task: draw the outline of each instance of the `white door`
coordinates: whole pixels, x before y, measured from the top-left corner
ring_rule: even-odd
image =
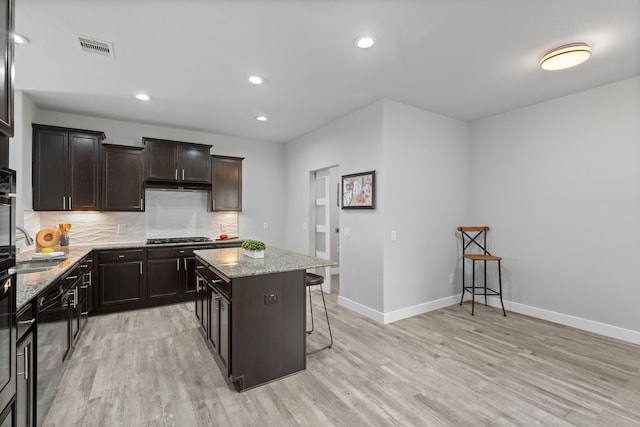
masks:
[[[330,176],[316,176],[315,183],[315,256],[325,259],[331,259],[331,251],[330,234],[331,230],[330,217]],[[322,275],[326,277],[322,286],[324,292],[330,293],[331,285],[330,267],[327,267]]]

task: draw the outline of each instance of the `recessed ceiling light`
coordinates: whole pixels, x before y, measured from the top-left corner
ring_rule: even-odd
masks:
[[[263,83],[263,79],[261,77],[257,76],[253,75],[255,76],[250,76],[248,79],[252,84],[259,85]]]
[[[355,42],[356,46],[362,49],[366,49],[372,47],[375,43],[375,41],[373,37],[369,36],[363,36],[358,38],[357,38]]]
[[[150,96],[146,94],[140,93],[135,95],[136,99],[143,101],[148,101],[150,100]]]
[[[29,42],[29,40],[25,37],[17,33],[13,33],[13,39],[16,44],[28,44]]]
[[[562,70],[576,66],[586,61],[590,58],[592,51],[591,47],[585,43],[574,43],[557,47],[546,53],[540,61],[540,65],[543,70]]]
[[[267,121],[267,117],[262,115],[260,116],[256,116],[256,120],[264,122]]]

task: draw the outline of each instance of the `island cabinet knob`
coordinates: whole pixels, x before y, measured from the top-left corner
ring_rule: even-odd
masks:
[[[125,255],[118,255],[118,258],[125,258]]]

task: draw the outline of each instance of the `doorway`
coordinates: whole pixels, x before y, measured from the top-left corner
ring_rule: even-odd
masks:
[[[339,166],[334,166],[310,172],[310,221],[311,227],[309,227],[310,254],[320,258],[329,259],[339,263],[339,213],[340,209],[339,188]],[[322,290],[327,293],[334,293],[339,294],[339,264],[317,272],[325,277],[325,282]]]

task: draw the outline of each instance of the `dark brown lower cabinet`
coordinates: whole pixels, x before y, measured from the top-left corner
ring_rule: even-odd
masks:
[[[26,336],[22,338],[17,347],[17,370],[16,405],[17,427],[30,427],[35,426],[34,417],[34,394],[35,390],[34,385],[34,349],[33,332],[29,332]]]
[[[174,300],[179,296],[182,273],[181,259],[177,258],[169,259],[149,259],[147,262],[147,287],[149,300],[170,299]]]
[[[294,271],[226,279],[202,259],[196,257],[196,270],[199,277],[195,311],[200,320],[203,333],[223,372],[239,392],[306,369],[305,296],[305,270]]]
[[[145,301],[144,284],[143,249],[138,250],[110,251],[100,251],[97,255],[97,263],[98,277],[97,284],[94,288],[97,295],[94,311],[99,312],[109,312],[137,308]]]

